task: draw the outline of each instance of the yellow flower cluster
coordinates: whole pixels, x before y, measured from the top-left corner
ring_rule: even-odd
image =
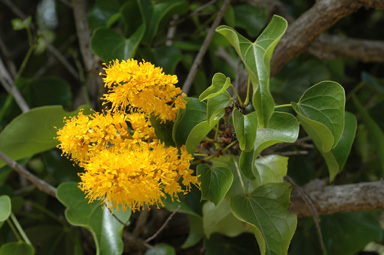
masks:
[[[162,68],[156,67],[148,62],[144,62],[139,63],[135,60],[120,61],[117,60],[105,68],[105,76],[104,80],[106,87],[110,90],[104,96],[104,101],[112,103],[112,109],[119,109],[125,111],[127,107],[134,108],[138,111],[148,114],[152,114],[159,118],[163,122],[167,120],[174,121],[178,110],[185,107],[186,101],[180,97],[181,89],[174,86],[178,81],[176,75],[166,75],[162,72]]]
[[[110,206],[117,207],[121,205],[124,211],[129,207],[134,211],[150,205],[162,206],[162,199],[168,195],[173,199],[178,197],[178,193],[188,193],[192,185],[199,185],[197,177],[192,175],[193,171],[189,168],[192,157],[186,150],[184,145],[180,150],[174,147],[167,147],[157,138],[149,120],[150,116],[155,116],[161,121],[174,120],[178,109],[185,107],[186,102],[180,95],[181,91],[173,85],[177,82],[176,76],[162,74],[162,69],[158,68],[147,62],[138,63],[134,59],[120,62],[115,60],[107,69],[104,80],[109,90],[109,94],[104,95],[104,99],[111,103],[111,109],[107,110],[103,114],[95,112],[91,115],[85,115],[81,112],[76,116],[65,120],[65,126],[57,132],[59,142],[58,146],[66,156],[78,163],[85,171],[79,174],[81,181],[79,186],[87,195],[90,201],[99,200]]]

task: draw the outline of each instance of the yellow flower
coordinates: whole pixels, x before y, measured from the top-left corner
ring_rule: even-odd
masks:
[[[146,143],[142,143],[128,150],[117,151],[103,150],[84,165],[85,172],[80,174],[82,182],[78,185],[87,195],[90,201],[96,200],[100,200],[114,207],[121,205],[124,211],[129,207],[134,211],[139,210],[144,206],[149,206],[153,205],[162,206],[162,199],[168,194],[173,198],[177,198],[177,193],[189,191],[191,184],[198,185],[198,181],[196,176],[191,176],[193,171],[189,169],[191,156],[186,152],[185,147],[181,147],[181,157],[178,156],[178,150],[173,147],[166,148],[163,144],[156,144],[154,147]],[[178,182],[182,175],[184,189]]]
[[[65,126],[57,132],[57,139],[61,142],[58,146],[65,154],[86,170],[79,174],[81,181],[79,185],[91,202],[95,200],[100,200],[116,208],[121,205],[124,211],[129,207],[134,211],[150,205],[162,206],[162,199],[168,195],[173,199],[178,198],[178,193],[188,193],[192,185],[200,186],[197,177],[192,175],[194,171],[189,168],[192,157],[186,150],[185,146],[181,147],[180,151],[174,147],[166,147],[157,137],[149,119],[153,115],[163,122],[170,120],[174,121],[178,110],[185,107],[186,102],[181,95],[181,89],[174,86],[178,78],[174,75],[165,75],[161,69],[147,62],[138,63],[135,59],[120,62],[116,60],[106,67],[104,81],[109,93],[104,95],[104,99],[112,105],[111,109],[101,113],[96,112],[87,116],[81,112],[76,116],[65,120]]]
[[[112,62],[104,68],[105,72],[104,77],[105,86],[109,89],[108,94],[104,95],[103,99],[112,104],[112,110],[119,109],[125,111],[127,107],[131,110],[133,109],[139,112],[145,112],[148,116],[152,114],[157,117],[163,122],[169,120],[174,121],[178,110],[185,107],[186,102],[181,96],[181,89],[175,86],[178,81],[176,75],[168,75],[164,74],[162,68],[156,67],[150,63],[144,61],[139,63],[135,60],[120,61],[117,60]]]
[[[152,140],[155,136],[154,130],[149,121],[143,114],[136,113],[132,114],[123,114],[119,112],[109,112],[102,114],[95,112],[91,115],[84,115],[81,111],[77,116],[67,119],[63,128],[57,132],[57,138],[61,143],[57,146],[64,152],[62,153],[79,163],[89,160],[92,155],[105,149],[114,150],[130,146],[138,141],[145,140]],[[132,129],[130,134],[127,121],[131,121]]]

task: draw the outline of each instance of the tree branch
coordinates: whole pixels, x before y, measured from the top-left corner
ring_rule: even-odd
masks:
[[[340,212],[349,212],[369,210],[380,209],[384,208],[384,181],[377,181],[375,182],[371,182],[333,186],[311,187],[309,184],[301,189],[304,191],[311,200],[318,214],[321,215],[330,214]],[[294,189],[291,196],[291,201],[290,212],[298,214],[299,217],[308,216],[312,216],[312,214],[306,203]]]
[[[308,49],[308,52],[320,58],[328,58],[332,59],[341,58],[345,58],[352,59],[365,62],[384,62],[384,41],[379,41],[367,40],[347,38],[331,35],[323,34],[316,38],[312,43]]]
[[[207,35],[194,61],[192,65],[192,67],[186,79],[182,89],[184,93],[188,93],[191,87],[193,81],[195,77],[202,60],[214,35],[215,31],[215,30],[219,24],[230,2],[230,0],[225,0],[218,13],[210,29],[209,30]]]
[[[91,31],[89,28],[87,18],[87,11],[86,9],[87,5],[87,1],[83,0],[72,0],[72,3],[76,28],[78,40],[79,40],[80,51],[87,71],[92,71],[95,67],[97,62],[94,59],[95,57],[90,48]]]
[[[30,109],[19,90],[15,84],[12,78],[6,68],[1,58],[0,59],[0,81],[7,92],[13,96],[16,102],[22,111],[22,112],[26,112]]]
[[[48,183],[40,179],[31,173],[26,169],[15,161],[14,161],[1,151],[0,152],[0,159],[2,160],[13,169],[22,176],[24,176],[40,190],[55,198],[56,198],[56,188],[52,186]]]
[[[302,52],[307,50],[312,41],[324,31],[335,24],[339,19],[352,13],[362,7],[369,8],[377,8],[379,9],[384,8],[384,0],[319,0],[310,9],[303,14],[289,26],[285,34],[276,48],[271,63],[271,75],[275,74],[291,59],[298,55]]]

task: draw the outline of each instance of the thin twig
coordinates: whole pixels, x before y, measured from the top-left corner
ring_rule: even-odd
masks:
[[[144,242],[148,243],[157,237],[166,226],[173,217],[177,212],[180,208],[180,206],[179,204],[175,211],[172,212],[167,219],[163,224],[157,231],[157,232],[145,240]]]
[[[197,73],[198,69],[211,41],[215,32],[215,30],[221,21],[222,18],[230,2],[230,0],[225,0],[218,13],[201,47],[192,65],[192,67],[187,77],[182,89],[184,93],[188,93],[191,87],[193,81]]]
[[[292,178],[291,179],[288,175],[284,177],[293,187],[298,193],[307,206],[307,208],[311,211],[316,227],[318,233],[319,241],[322,251],[323,249],[323,254],[327,254],[322,234],[322,233],[320,225],[320,221],[317,210],[312,201],[310,197],[294,182]]]
[[[19,174],[25,177],[32,183],[40,190],[55,198],[56,198],[56,188],[52,186],[48,183],[42,180],[31,173],[26,169],[15,161],[10,158],[5,154],[1,151],[0,152],[0,159],[2,160]]]
[[[141,212],[136,223],[135,229],[133,230],[132,234],[137,237],[142,233],[148,217],[149,211],[148,207],[145,207],[143,211],[141,211]]]
[[[7,70],[1,58],[0,59],[0,81],[5,89],[13,96],[16,102],[22,111],[23,112],[28,112],[30,108],[24,99],[18,88],[16,86],[13,80]]]
[[[12,58],[6,45],[1,38],[2,38],[2,34],[0,30],[0,48],[2,53],[5,58],[5,61],[7,64],[9,72],[14,80],[17,74],[16,67],[16,66],[12,60]]]
[[[129,221],[125,223],[119,218],[117,217],[115,213],[113,213],[113,212],[108,205],[104,202],[104,206],[108,209],[112,216],[121,224],[126,227],[128,227],[130,225],[130,221]]]
[[[274,155],[287,156],[303,155],[308,155],[308,151],[288,151],[284,152],[279,152],[273,153]]]

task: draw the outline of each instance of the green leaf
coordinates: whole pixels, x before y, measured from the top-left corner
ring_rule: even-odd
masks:
[[[27,255],[34,255],[35,253],[34,247],[31,245],[24,242],[18,241],[20,242],[13,242],[7,243],[1,246],[0,251],[0,255],[14,255],[18,254]]]
[[[134,35],[135,32],[143,27],[145,28],[144,24],[143,15],[143,14],[139,6],[139,4],[137,0],[128,0],[123,6],[120,10],[121,16],[122,22],[123,20],[125,38],[128,38]]]
[[[133,57],[140,42],[144,33],[145,29],[144,25],[142,25],[127,39],[123,37],[112,29],[111,28],[103,27],[97,28],[94,32],[91,39],[91,48],[96,55],[100,57],[103,61],[107,63],[114,59],[125,60]]]
[[[344,129],[345,92],[341,85],[332,81],[323,81],[311,87],[303,94],[298,103],[292,103],[292,105],[297,114],[300,121],[305,130],[313,140],[318,149],[323,152],[327,152],[336,147],[340,139]]]
[[[370,136],[371,134],[373,138],[374,137],[373,141],[376,148],[382,171],[384,172],[384,157],[381,155],[384,155],[384,133],[382,129],[379,126],[372,118],[367,111],[355,97],[353,97],[353,101],[357,110],[366,126]]]
[[[208,123],[213,123],[211,122],[219,120],[224,116],[225,112],[225,108],[231,105],[232,103],[232,98],[229,93],[226,90],[225,92],[221,94],[207,100],[207,115]]]
[[[11,213],[11,201],[9,197],[10,196],[5,195],[1,195],[3,196],[0,196],[0,222],[7,220]]]
[[[269,183],[278,183],[283,181],[283,177],[286,176],[288,167],[288,157],[281,156],[277,155],[268,155],[270,156],[261,157],[255,160],[254,165],[255,163],[254,173],[256,177],[256,181],[259,186]]]
[[[239,159],[239,167],[242,173],[246,178],[250,180],[254,180],[255,178],[254,174],[253,172],[255,155],[254,150],[250,150],[252,151],[242,151],[240,156]]]
[[[238,220],[231,212],[230,203],[224,199],[221,203],[216,206],[211,202],[206,202],[203,206],[203,227],[206,238],[210,238],[211,234],[215,233],[219,233],[224,234],[227,236],[232,237],[236,236],[246,231],[249,231],[247,224]]]
[[[144,18],[144,22],[146,27],[146,31],[142,41],[145,43],[151,43],[152,39],[156,35],[159,28],[160,24],[164,22],[165,18],[169,17],[172,15],[184,13],[185,10],[187,10],[187,3],[183,0],[173,0],[158,2],[154,4],[151,0],[140,0],[138,2],[143,14]]]
[[[230,78],[221,73],[216,73],[213,77],[211,86],[209,87],[203,92],[201,94],[199,97],[199,100],[202,101],[212,98],[222,93],[228,89],[231,84],[231,82]]]
[[[221,157],[211,159],[211,161],[214,165],[214,167],[223,167],[227,168],[231,170],[234,177],[233,180],[232,185],[227,193],[227,196],[232,196],[242,194],[244,194],[244,190],[245,188],[245,192],[250,193],[254,191],[257,186],[256,182],[252,181],[245,177],[243,173],[241,171],[240,173],[242,181],[240,181],[240,180],[238,172],[239,163],[238,165],[239,158],[233,155],[227,154],[226,155],[219,156]],[[244,184],[244,189],[243,190],[243,186]]]
[[[98,27],[103,26],[107,26],[108,22],[109,21],[111,17],[118,13],[121,5],[120,4],[117,0],[98,0],[92,8],[88,13],[88,21],[90,28],[94,30]]]
[[[72,98],[71,90],[69,84],[65,80],[56,78],[42,78],[38,79],[27,81],[26,86],[30,90],[31,96],[31,106],[35,107],[47,105],[62,105],[66,108],[70,108],[71,104]]]
[[[166,146],[174,146],[174,142],[172,138],[172,128],[174,123],[172,121],[168,121],[164,123],[160,123],[162,122],[158,119],[151,116],[150,121],[152,126],[155,130],[156,137],[161,141],[165,143]]]
[[[14,19],[11,20],[12,26],[14,30],[20,30],[25,29],[29,27],[32,20],[31,16],[28,16],[27,18],[23,20],[19,19],[18,18]]]
[[[202,238],[204,236],[203,225],[201,217],[199,217],[192,215],[188,215],[189,219],[189,225],[190,227],[189,234],[186,240],[181,247],[182,249],[186,249],[191,247],[198,243]]]
[[[275,144],[280,143],[292,143],[296,141],[299,133],[299,125],[296,119],[292,114],[281,112],[274,112],[271,118],[268,128],[258,128],[256,140],[254,145],[255,153],[255,157],[260,154],[261,151]]]
[[[174,247],[171,246],[167,244],[163,243],[158,243],[152,248],[148,249],[145,253],[145,255],[175,255],[176,253]]]
[[[60,183],[70,181],[79,182],[80,180],[78,173],[83,171],[83,169],[77,165],[74,165],[73,161],[72,161],[66,157],[61,156],[61,150],[57,149],[51,149],[51,150],[44,152],[41,156],[44,166],[46,170],[49,175],[50,183],[51,185],[58,186]]]
[[[240,149],[243,151],[249,151],[253,149],[256,138],[258,123],[258,121],[256,112],[253,112],[246,115],[242,114],[239,110],[235,109],[234,108],[232,115],[234,128],[235,128],[236,135],[239,142]]]
[[[297,219],[296,215],[288,213],[290,194],[290,188],[288,183],[271,183],[258,187],[253,193],[246,195],[239,195],[232,197],[232,211],[237,218],[253,225],[256,227],[255,232],[254,231],[262,255],[266,254],[271,255],[282,255],[287,254],[288,248],[293,235],[296,229]]]
[[[240,4],[241,5],[237,5],[233,8],[235,16],[236,23],[236,27],[242,28],[252,37],[257,37],[265,26],[267,22],[267,14],[265,9],[257,6]]]
[[[220,167],[211,168],[208,164],[199,164],[197,167],[197,175],[200,175],[199,180],[201,183],[201,187],[202,199],[208,200],[213,202],[217,206],[223,199],[230,188],[233,180],[233,176],[232,172],[228,168]]]
[[[216,119],[209,123],[207,122],[209,121],[204,121],[198,124],[193,128],[189,134],[185,144],[188,152],[189,153],[193,155],[197,147],[203,139],[213,128],[219,121],[221,119]]]
[[[270,61],[275,47],[285,32],[287,27],[287,21],[282,17],[274,15],[271,21],[254,43],[252,43],[232,28],[227,26],[220,26],[215,30],[223,35],[231,44],[233,46],[243,62],[250,76],[252,83],[254,92],[252,101],[258,116],[259,124],[262,128],[267,127],[270,119],[274,111],[274,101],[270,91]]]
[[[172,199],[172,198],[168,196],[164,199],[162,201],[164,204],[165,208],[169,210],[170,211],[174,211],[178,208],[178,212],[183,213],[194,216],[200,218],[201,218],[201,208],[202,204],[201,199],[201,191],[194,187],[192,187],[192,191],[187,194],[179,194],[179,200]]]
[[[178,114],[173,127],[172,137],[178,147],[181,147],[186,141],[191,130],[198,124],[206,120],[206,109],[207,107],[205,103],[201,102],[195,98],[186,98],[187,103],[186,108],[178,110]]]
[[[78,108],[78,110],[71,112],[65,112],[61,106],[45,106],[32,109],[29,111],[20,115],[7,125],[0,134],[0,150],[2,151],[12,159],[17,160],[37,154],[55,147],[59,143],[55,139],[57,130],[55,127],[60,128],[64,125],[63,121],[64,117],[73,116],[77,114],[81,109],[85,109],[84,113],[89,112],[89,106],[82,106]],[[6,164],[4,161],[0,160],[0,167]]]
[[[345,125],[343,133],[339,142],[336,147],[329,152],[321,152],[321,153],[327,164],[330,176],[330,181],[332,181],[336,175],[341,172],[344,166],[352,147],[353,142],[356,134],[357,126],[357,122],[355,117],[352,113],[346,112],[345,115]]]
[[[163,45],[164,46],[156,47],[154,51],[154,53],[153,51],[156,66],[159,66],[163,68],[164,72],[168,74],[172,74],[176,72],[175,71],[177,64],[181,61],[182,57],[182,55],[181,51],[177,48],[171,46],[167,46]]]
[[[234,27],[236,25],[234,9],[232,6],[232,5],[229,4],[224,14],[223,18],[224,20],[229,26]]]
[[[73,182],[67,182],[60,185],[57,190],[57,197],[60,202],[67,207],[65,215],[69,223],[75,226],[80,226],[90,230],[96,244],[97,254],[106,255],[121,254],[123,251],[123,244],[121,236],[123,225],[115,219],[107,208],[102,209],[102,205],[98,202],[89,203],[89,201],[85,198],[85,194],[78,188],[78,184]],[[116,212],[114,208],[113,210],[116,216],[123,222],[127,222],[131,215],[131,210],[129,209],[125,212],[120,211]]]

